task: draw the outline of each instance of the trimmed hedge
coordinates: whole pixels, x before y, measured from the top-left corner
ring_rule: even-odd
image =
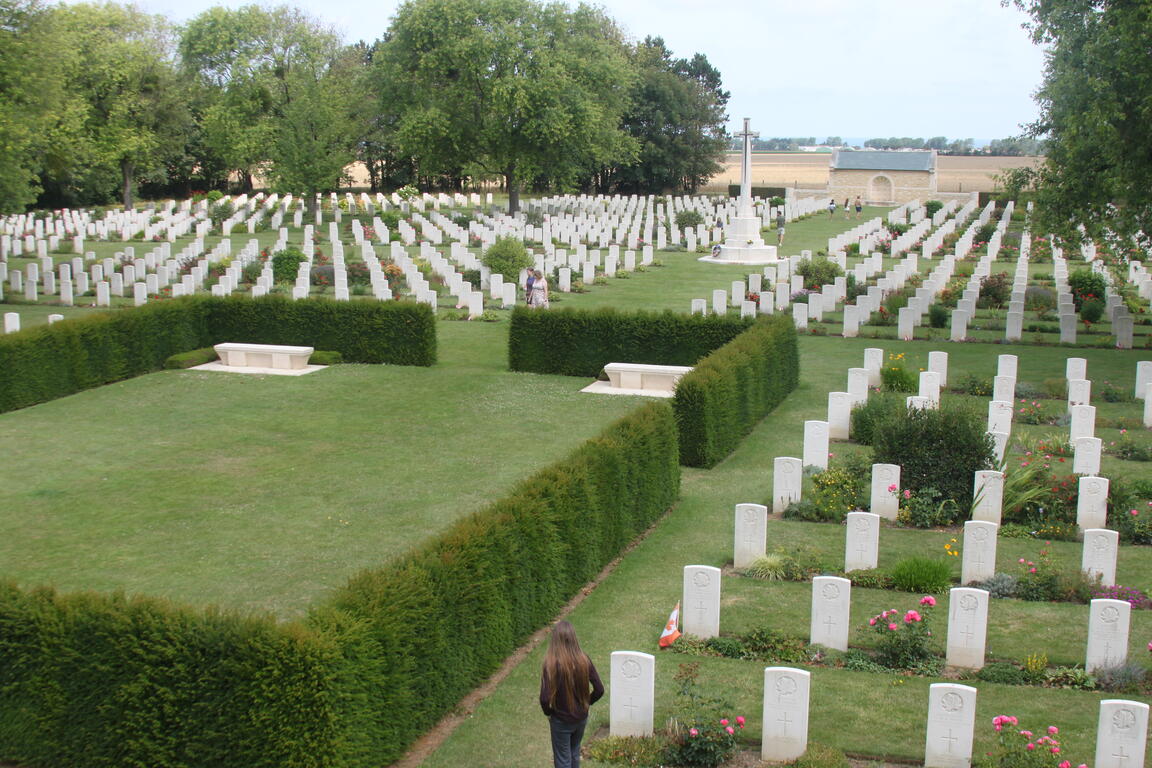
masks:
[[[366,768],[389,764],[465,694],[483,680],[532,632],[547,623],[564,603],[677,499],[680,481],[675,419],[667,402],[645,405],[556,463],[517,485],[508,497],[463,520],[422,547],[382,567],[359,574],[304,621],[286,624],[211,611],[195,611],[155,600],[88,594],[64,595],[0,584],[0,757],[31,766],[147,766],[155,768],[237,765],[273,768]]]
[[[680,437],[680,462],[686,466],[711,467],[727,456],[745,436],[797,386],[799,379],[799,357],[796,330],[789,316],[775,316],[759,320],[747,331],[696,364],[694,370],[679,379],[673,400]]]
[[[671,312],[624,312],[609,308],[591,311],[572,309],[541,311],[520,307],[513,311],[509,336],[509,368],[514,371],[589,377],[596,377],[607,363],[616,362],[674,365],[693,365],[701,358],[729,342],[751,325],[752,320],[718,315],[689,315]]]
[[[295,301],[278,295],[258,298],[193,296],[75,319],[0,337],[0,413],[59,398],[82,390],[162,369],[170,357],[225,341],[301,345],[339,352],[349,362],[431,366],[436,360],[435,319],[429,307],[407,302],[339,302],[321,299]]]
[[[188,369],[215,361],[219,358],[214,347],[204,347],[170,356],[164,363],[164,368],[170,370]]]

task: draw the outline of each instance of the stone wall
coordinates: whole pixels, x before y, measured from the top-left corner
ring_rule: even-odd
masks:
[[[854,200],[858,195],[867,203],[885,204],[902,203],[915,199],[925,200],[936,195],[937,183],[936,173],[924,171],[834,170],[830,171],[828,193],[840,205],[846,197]]]

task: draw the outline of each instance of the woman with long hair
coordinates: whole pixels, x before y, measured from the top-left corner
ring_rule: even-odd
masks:
[[[581,649],[572,625],[567,620],[561,620],[554,626],[544,660],[539,699],[542,710],[549,718],[554,768],[578,768],[580,761],[580,745],[587,721],[589,707],[603,696],[605,690],[597,671],[591,660]]]

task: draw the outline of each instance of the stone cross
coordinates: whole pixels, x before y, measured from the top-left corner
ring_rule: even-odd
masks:
[[[741,185],[737,216],[743,218],[753,216],[751,188],[751,172],[752,140],[759,137],[759,133],[750,130],[750,118],[744,118],[743,130],[733,135],[742,140]]]

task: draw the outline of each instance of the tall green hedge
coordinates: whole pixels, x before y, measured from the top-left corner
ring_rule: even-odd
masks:
[[[759,320],[748,330],[697,363],[694,369],[679,380],[673,400],[679,430],[681,463],[688,466],[711,467],[727,456],[746,435],[796,387],[799,379],[799,355],[795,328],[789,316],[776,316]]]
[[[384,566],[361,573],[302,622],[284,624],[211,611],[194,611],[161,601],[89,594],[64,595],[0,584],[0,758],[31,766],[186,768],[226,765],[277,768],[367,768],[388,764],[506,658],[528,634],[547,623],[559,608],[677,499],[680,479],[675,419],[667,402],[645,405],[563,459],[519,484],[510,495],[460,522],[419,549]]]
[[[69,395],[85,389],[159,370],[171,355],[226,341],[302,345],[340,352],[347,362],[432,366],[436,359],[435,319],[427,306],[403,302],[341,302],[319,299],[296,301],[277,296],[259,298],[194,296],[86,317],[0,336],[0,413]]]
[[[521,307],[513,312],[509,337],[509,366],[512,371],[594,377],[610,362],[622,362],[673,365],[693,365],[701,358],[730,341],[750,326],[752,320],[718,315],[689,315],[671,312],[621,311],[610,308],[595,310],[566,309],[544,312]]]

